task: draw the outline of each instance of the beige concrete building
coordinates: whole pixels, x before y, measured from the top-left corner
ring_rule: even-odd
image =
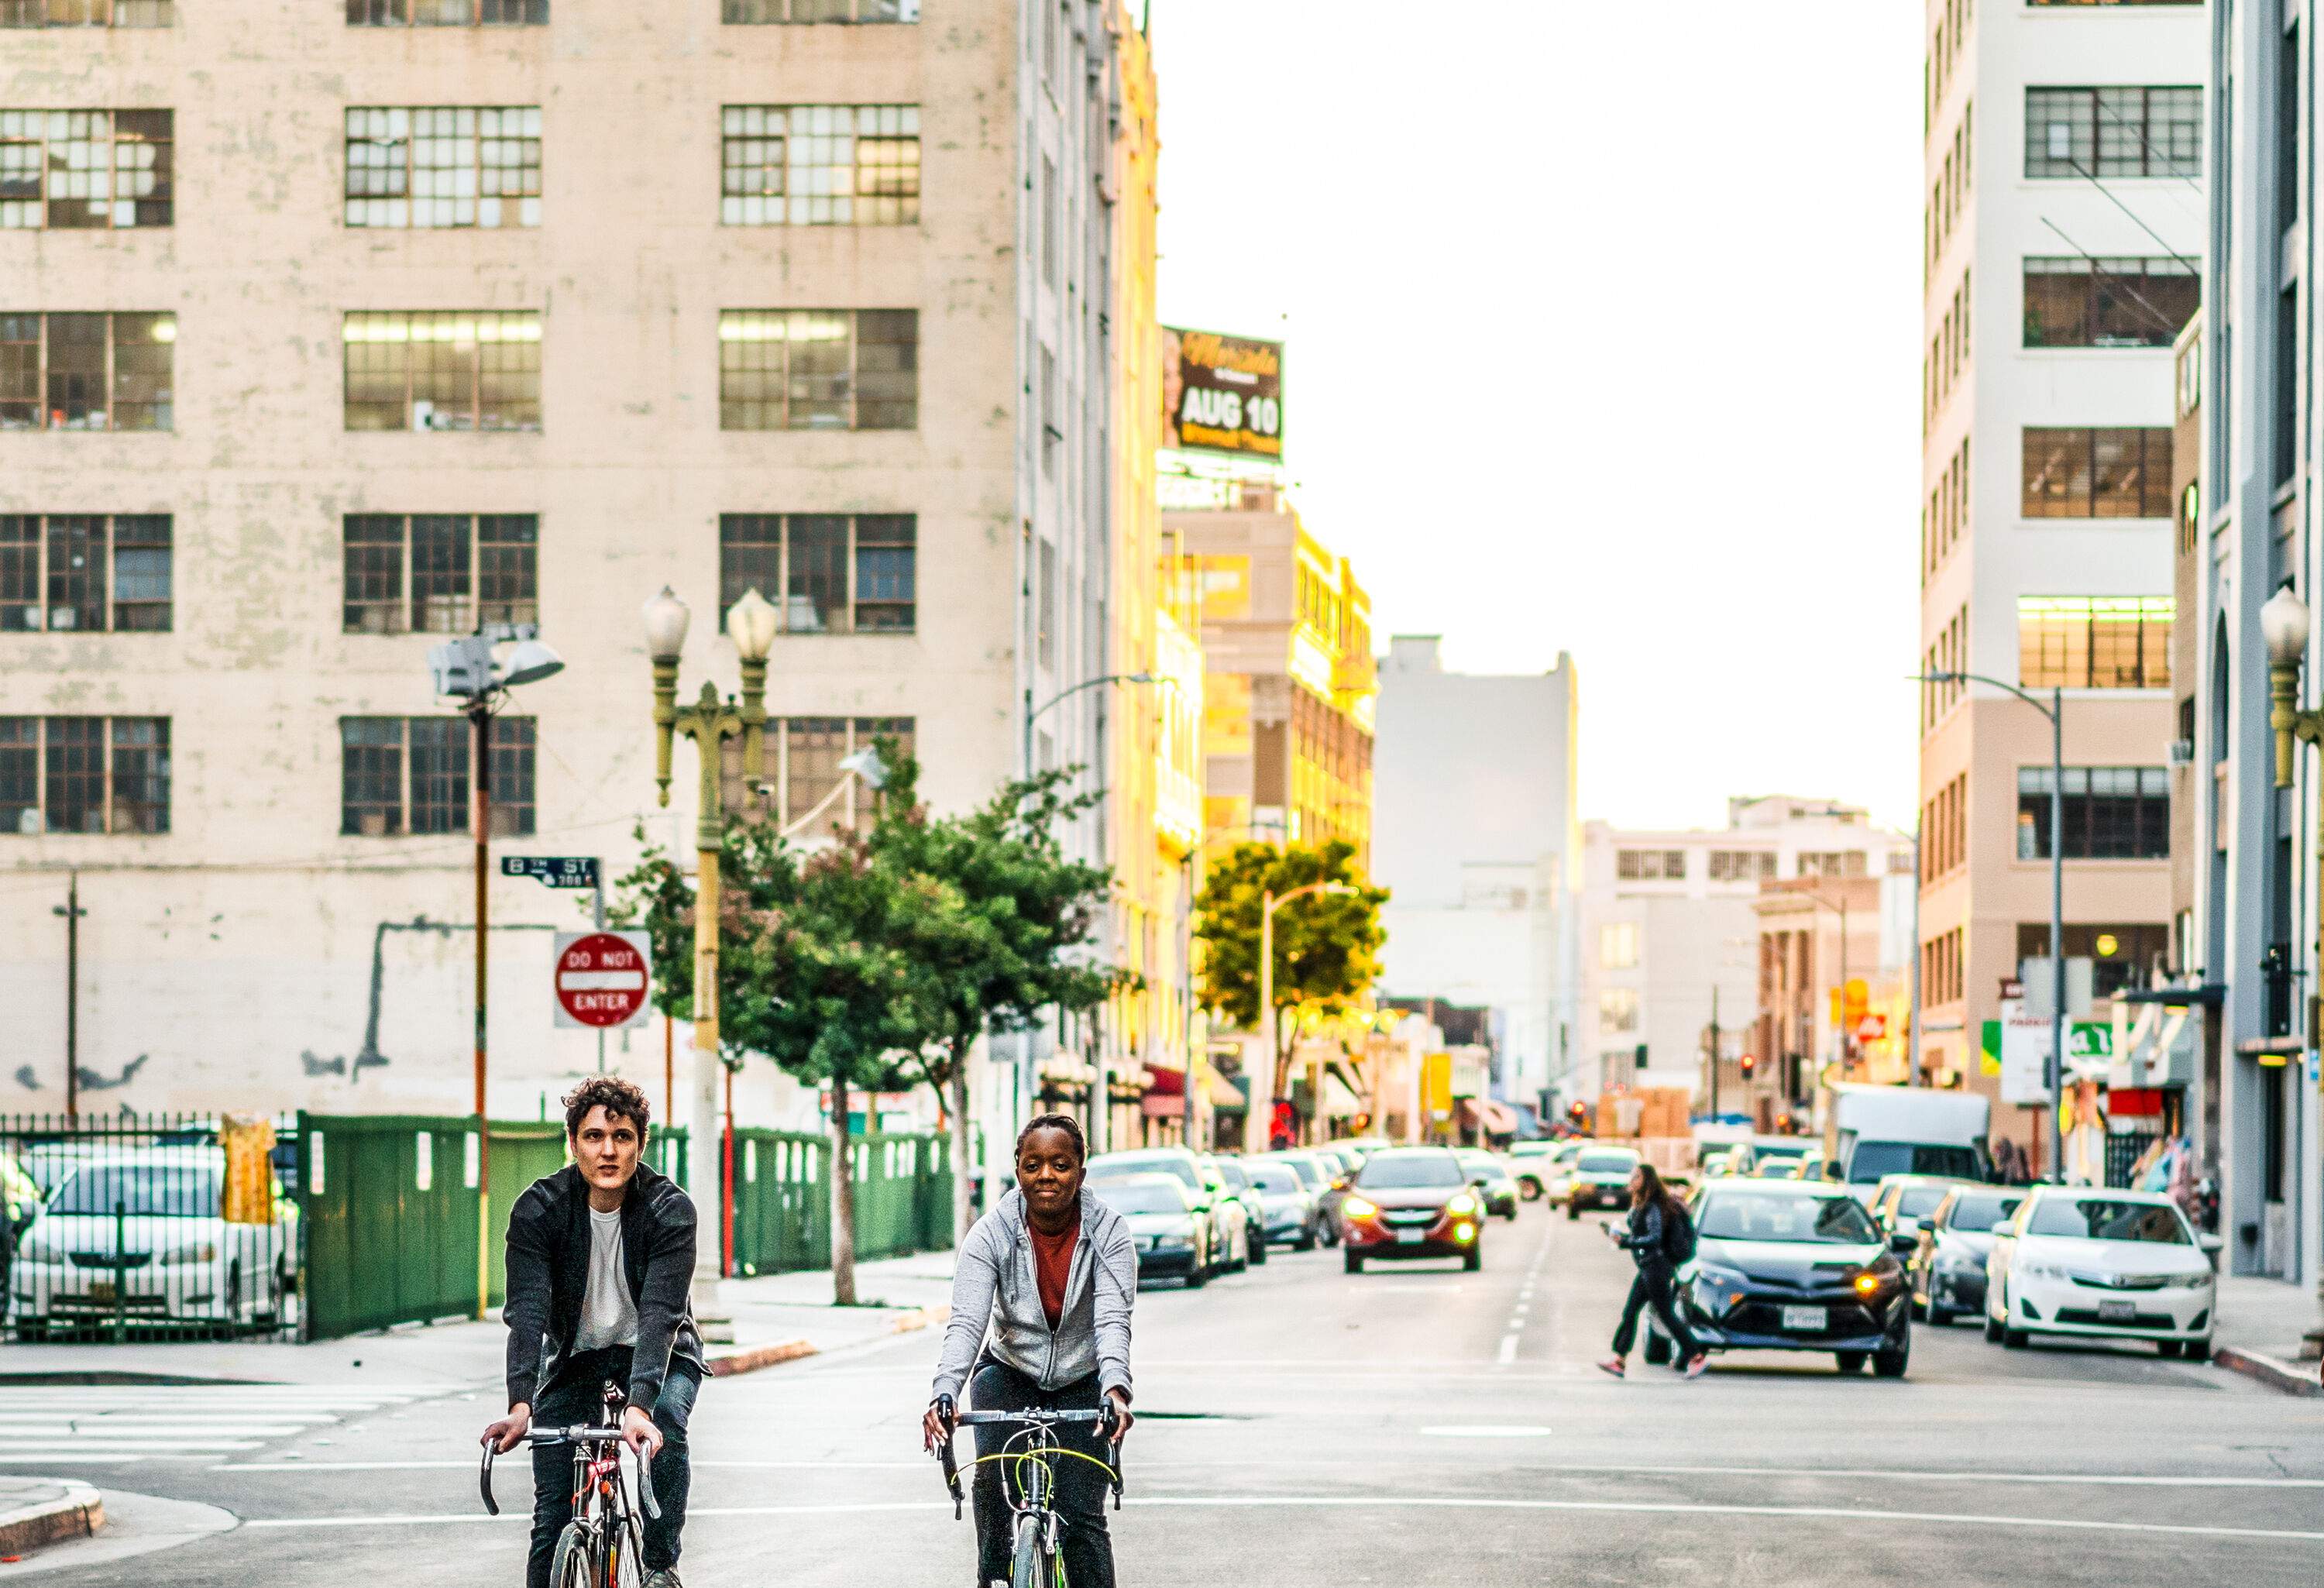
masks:
[[[639,848],[689,831],[690,747],[669,813],[655,809],[641,602],[667,583],[694,608],[683,685],[737,683],[721,607],[756,585],[783,614],[769,674],[770,774],[785,813],[808,810],[875,732],[910,743],[938,807],[965,806],[1018,769],[1027,706],[1107,669],[1115,282],[1121,12],[1078,0],[960,0],[922,23],[917,0],[724,0],[613,10],[521,0],[364,0],[352,5],[115,4],[112,26],[0,31],[0,992],[14,1013],[9,1107],[60,1106],[66,1028],[63,900],[69,871],[81,891],[78,1051],[88,1107],[466,1108],[471,1008],[466,749],[424,668],[431,637],[491,621],[537,622],[567,669],[516,694],[498,728],[495,835],[505,852],[600,855],[617,876]],[[493,881],[493,1109],[528,1116],[596,1060],[588,1034],[550,1029],[549,931],[581,920],[574,896]],[[1104,765],[1102,691],[1087,691],[1041,718],[1036,759]],[[613,1064],[660,1077],[662,1031],[614,1039]],[[747,1118],[784,1106],[761,1066],[737,1101]]]

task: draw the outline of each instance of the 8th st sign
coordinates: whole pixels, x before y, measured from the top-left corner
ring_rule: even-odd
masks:
[[[646,1016],[650,979],[650,936],[642,931],[604,930],[574,934],[557,933],[554,968],[555,1023],[558,1028],[604,1029],[637,1023]]]

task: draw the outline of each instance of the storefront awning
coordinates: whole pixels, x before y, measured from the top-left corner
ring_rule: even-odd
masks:
[[[1244,1093],[1232,1083],[1213,1070],[1206,1070],[1204,1074],[1209,1099],[1214,1110],[1243,1111],[1248,1107]]]
[[[1140,1099],[1141,1116],[1148,1120],[1179,1120],[1184,1118],[1185,1111],[1185,1100],[1183,1094],[1166,1094],[1157,1091],[1150,1091]]]
[[[1183,1070],[1149,1065],[1147,1068],[1150,1078],[1148,1096],[1182,1097],[1185,1094],[1185,1074]]]
[[[1364,1102],[1341,1077],[1335,1070],[1327,1070],[1324,1076],[1323,1107],[1325,1116],[1335,1118],[1348,1118],[1365,1112]]]
[[[1513,1109],[1496,1099],[1463,1097],[1457,1100],[1458,1118],[1464,1128],[1480,1128],[1489,1135],[1514,1135],[1519,1128],[1520,1122]]]

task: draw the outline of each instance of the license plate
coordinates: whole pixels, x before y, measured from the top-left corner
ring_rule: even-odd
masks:
[[[1397,1242],[1400,1244],[1410,1244],[1418,1243],[1424,1239],[1425,1232],[1416,1229],[1407,1229],[1396,1232]]]
[[[1822,1332],[1829,1327],[1828,1309],[1820,1306],[1785,1306],[1781,1308],[1781,1325],[1784,1330],[1804,1332]]]
[[[2135,1306],[2133,1302],[2126,1300],[2100,1300],[2098,1311],[2102,1321],[2129,1323],[2135,1317]]]

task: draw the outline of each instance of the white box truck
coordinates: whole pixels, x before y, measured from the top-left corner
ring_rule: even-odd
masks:
[[[1981,1180],[1991,1177],[1987,1143],[1991,1103],[1982,1094],[1958,1091],[1843,1083],[1833,1085],[1825,1140],[1827,1173],[1848,1184],[1858,1197],[1868,1199],[1882,1177],[1901,1173],[1936,1175]]]

